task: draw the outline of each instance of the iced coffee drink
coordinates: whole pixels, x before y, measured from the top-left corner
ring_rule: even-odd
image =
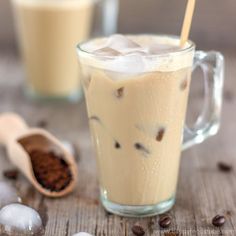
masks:
[[[179,40],[173,37],[144,35],[138,36],[129,36],[115,35],[108,38],[96,39],[79,46],[78,52],[82,69],[82,81],[87,103],[89,122],[96,150],[102,201],[104,205],[108,210],[125,215],[125,209],[133,209],[133,215],[138,214],[154,214],[154,211],[167,211],[173,204],[176,189],[183,132],[189,89],[194,50],[194,46],[187,42],[184,48],[178,48]],[[147,209],[156,209],[151,212]]]
[[[94,0],[12,0],[15,11],[16,24],[20,43],[20,47],[22,54],[27,78],[30,91],[34,94],[45,97],[67,97],[76,98],[80,89],[79,68],[77,61],[76,54],[74,49],[77,43],[84,40],[89,36],[94,4]]]

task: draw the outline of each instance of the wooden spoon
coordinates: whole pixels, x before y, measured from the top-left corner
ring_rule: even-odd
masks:
[[[60,197],[65,195],[69,193],[74,189],[77,179],[77,166],[74,158],[54,136],[48,132],[42,129],[38,128],[28,128],[25,122],[21,117],[16,114],[12,113],[5,113],[0,116],[0,143],[6,146],[9,158],[13,164],[23,172],[23,173],[38,191],[43,194],[50,197]],[[40,150],[49,150],[53,149],[60,153],[60,157],[68,164],[72,177],[71,181],[68,184],[65,188],[60,191],[52,191],[48,189],[43,187],[37,180],[34,174],[31,159],[28,152],[30,148],[36,148]],[[28,146],[23,143],[30,144]]]

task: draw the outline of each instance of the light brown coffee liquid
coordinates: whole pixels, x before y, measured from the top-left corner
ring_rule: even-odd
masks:
[[[128,80],[124,80],[115,82],[111,80],[107,74],[102,71],[94,70],[91,76],[91,80],[88,87],[85,89],[89,116],[92,133],[97,152],[97,158],[100,176],[100,183],[107,196],[110,201],[121,204],[134,205],[144,205],[155,204],[168,199],[175,195],[176,184],[177,180],[182,139],[183,128],[190,80],[190,68],[185,68],[180,70],[171,72],[156,72],[150,73]]]

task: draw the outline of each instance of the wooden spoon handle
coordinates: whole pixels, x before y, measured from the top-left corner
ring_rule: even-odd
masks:
[[[0,116],[0,144],[6,145],[9,141],[14,139],[26,132],[28,128],[24,120],[18,115],[14,113],[2,113]]]

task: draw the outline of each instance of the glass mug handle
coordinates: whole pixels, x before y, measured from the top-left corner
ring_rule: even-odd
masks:
[[[219,128],[222,102],[223,83],[224,77],[224,58],[222,54],[218,52],[210,52],[196,51],[194,58],[193,72],[198,66],[202,70],[204,78],[204,92],[205,96],[204,101],[203,108],[201,113],[192,128],[185,125],[184,132],[182,150],[184,150],[196,144],[203,142],[204,140],[217,133]]]

